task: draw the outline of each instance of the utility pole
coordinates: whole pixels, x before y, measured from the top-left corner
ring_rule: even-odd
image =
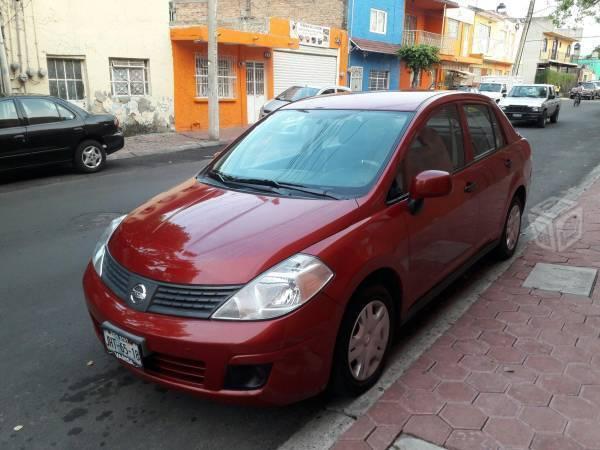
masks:
[[[512,72],[513,76],[518,76],[521,62],[527,37],[533,16],[535,4],[535,0],[530,0],[528,12],[517,53],[514,66]]]
[[[3,34],[4,30],[3,21],[4,20],[2,15],[0,11],[0,83],[0,93],[3,93],[7,95],[11,94],[11,87],[6,50]]]
[[[212,140],[219,140],[219,133],[220,129],[219,120],[218,74],[218,69],[217,18],[217,0],[208,0],[208,98],[209,120],[209,138]]]

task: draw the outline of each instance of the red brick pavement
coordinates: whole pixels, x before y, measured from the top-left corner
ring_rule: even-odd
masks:
[[[402,432],[450,449],[521,449],[544,450],[600,449],[600,281],[590,298],[525,288],[521,284],[537,262],[600,268],[600,182],[596,182],[578,201],[584,212],[584,236],[568,249],[560,253],[545,250],[532,241],[505,273],[487,289],[465,314],[418,359],[384,394],[379,400],[342,435],[334,449],[384,449],[389,447]]]

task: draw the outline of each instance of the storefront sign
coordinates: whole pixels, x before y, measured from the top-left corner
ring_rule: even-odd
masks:
[[[307,45],[312,46],[330,48],[330,28],[321,26],[292,21],[290,21],[290,36],[299,40],[300,45]]]

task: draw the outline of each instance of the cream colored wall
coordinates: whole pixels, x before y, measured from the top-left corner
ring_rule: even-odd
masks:
[[[4,17],[13,18],[6,28],[9,35],[7,39],[9,62],[19,62],[17,43],[17,27],[21,29],[23,73],[29,68],[32,75],[24,84],[18,80],[18,72],[13,75],[13,86],[16,91],[34,93],[49,94],[48,76],[40,76],[39,68],[47,73],[46,56],[84,57],[86,77],[85,81],[87,108],[95,112],[110,112],[116,114],[130,133],[149,131],[160,131],[172,128],[173,120],[173,78],[172,55],[169,31],[168,0],[0,0]],[[149,95],[142,97],[116,98],[111,95],[109,58],[149,59]],[[24,24],[18,24],[14,6],[21,1],[25,2]],[[29,57],[27,62],[25,48],[26,40]]]

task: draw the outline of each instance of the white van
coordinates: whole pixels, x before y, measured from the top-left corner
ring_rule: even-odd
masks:
[[[505,97],[515,84],[521,84],[522,80],[518,77],[506,76],[482,76],[479,87],[479,92],[484,95],[495,100],[497,104],[501,98]]]

